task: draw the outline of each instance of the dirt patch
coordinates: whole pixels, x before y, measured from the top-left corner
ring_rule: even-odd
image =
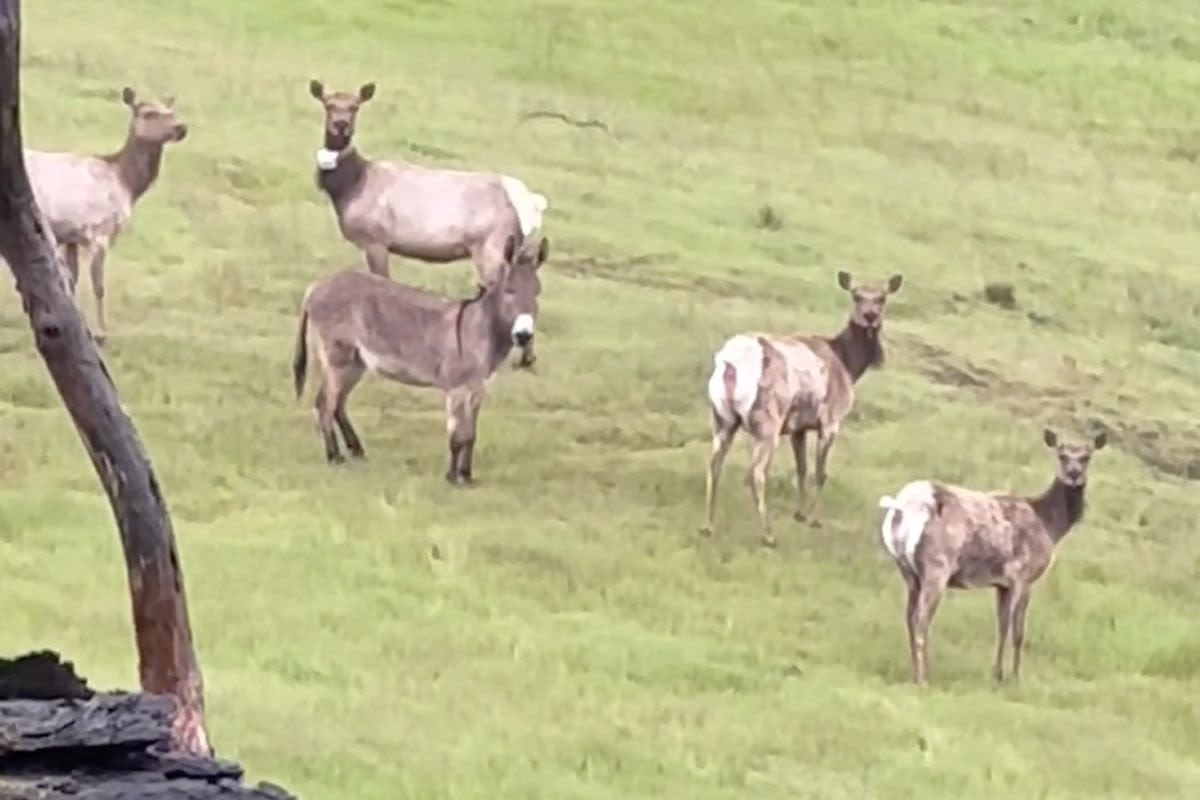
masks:
[[[655,289],[691,293],[701,293],[717,297],[779,302],[782,298],[775,293],[732,281],[708,277],[701,275],[673,276],[637,270],[641,266],[668,261],[673,257],[669,254],[644,254],[625,258],[603,259],[590,256],[576,256],[554,260],[554,271],[572,277],[605,280],[623,284]]]
[[[1006,378],[994,371],[957,357],[945,349],[913,340],[905,345],[917,352],[921,360],[918,370],[934,383],[967,391],[983,401],[1000,406],[1019,416],[1043,414],[1108,431],[1110,442],[1130,453],[1157,472],[1188,480],[1200,480],[1200,428],[1172,426],[1164,421],[1135,416],[1132,410],[1113,404],[1094,403],[1064,389],[1037,387],[1023,382]],[[1097,380],[1092,376],[1080,375],[1079,379],[1085,383]],[[1073,362],[1065,367],[1074,371]]]

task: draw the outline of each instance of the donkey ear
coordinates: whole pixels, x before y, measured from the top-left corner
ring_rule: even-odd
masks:
[[[322,101],[324,100],[324,84],[319,80],[313,78],[310,82],[309,89],[311,95],[316,99]]]
[[[506,238],[504,249],[504,261],[506,265],[512,265],[516,254],[516,241],[515,236],[511,235]]]
[[[122,91],[122,102],[128,106],[133,107],[136,103],[136,93],[131,87],[125,86]]]
[[[840,288],[847,291],[851,290],[851,276],[849,272],[841,269],[837,274],[837,281]]]
[[[1050,428],[1045,428],[1043,434],[1044,442],[1049,447],[1053,448],[1057,447],[1058,441],[1057,435]]]
[[[898,273],[890,277],[887,286],[888,294],[897,292],[901,288],[903,281],[903,275]]]
[[[549,249],[549,243],[548,238],[543,237],[541,241],[538,252],[536,265],[538,268],[545,263],[548,257]]]
[[[376,86],[374,82],[364,84],[360,89],[359,96],[360,102],[367,102],[375,95]]]
[[[1093,439],[1093,450],[1097,451],[1103,449],[1107,442],[1107,432],[1101,432]]]

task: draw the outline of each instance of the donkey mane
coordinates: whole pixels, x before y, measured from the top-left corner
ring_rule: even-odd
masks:
[[[475,296],[470,298],[465,298],[460,301],[456,314],[455,323],[456,347],[458,354],[462,355],[462,320],[468,306],[478,303],[487,293],[488,289],[484,284],[478,284],[477,292]]]
[[[858,324],[850,319],[844,328],[836,336],[829,340],[830,347],[842,362],[853,381],[857,382],[869,368],[882,366],[885,360],[885,352],[879,332]]]

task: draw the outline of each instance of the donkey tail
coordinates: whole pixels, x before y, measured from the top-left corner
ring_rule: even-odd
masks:
[[[300,398],[304,388],[307,370],[308,346],[307,342],[308,312],[307,307],[302,307],[295,345],[292,367],[296,397]]]

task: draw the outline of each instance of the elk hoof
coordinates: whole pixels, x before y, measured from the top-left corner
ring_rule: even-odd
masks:
[[[793,519],[798,522],[803,522],[807,520],[807,514],[802,510],[796,510],[793,515]]]
[[[93,338],[97,346],[101,348],[105,346],[107,339],[107,334],[101,332],[93,334]]]
[[[698,531],[699,535],[706,538],[711,538],[715,534],[713,527],[708,525],[706,525],[699,528]]]
[[[777,540],[772,534],[767,534],[762,537],[761,542],[764,547],[770,549],[775,549],[777,545]]]

